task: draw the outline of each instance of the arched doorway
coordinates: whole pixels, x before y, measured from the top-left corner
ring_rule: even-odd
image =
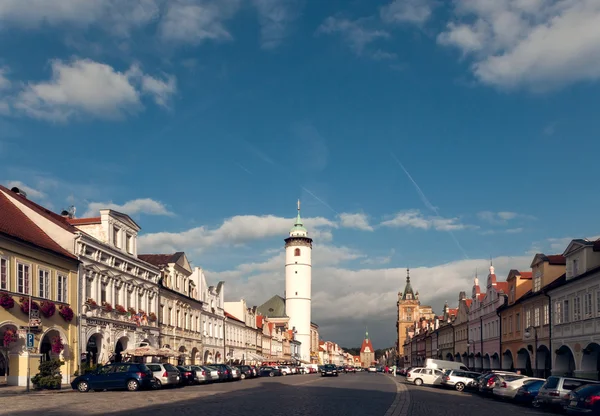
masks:
[[[571,350],[567,345],[564,345],[559,348],[556,351],[555,363],[554,367],[553,374],[561,376],[573,376],[576,369],[575,361],[573,354]]]
[[[452,353],[447,353],[446,356],[446,360],[449,361],[454,361],[454,355],[453,357]]]
[[[481,370],[483,367],[483,362],[481,353],[476,353],[474,357],[474,368]]]
[[[595,379],[597,380],[600,379],[600,346],[596,343],[590,343],[583,351],[582,361],[581,366],[581,377]]]
[[[199,365],[200,363],[200,354],[198,348],[194,347],[191,352],[191,365]]]
[[[531,362],[531,358],[529,353],[526,348],[521,348],[517,354],[517,358],[515,368],[525,375],[530,376],[532,375]]]
[[[490,369],[493,370],[499,370],[500,368],[500,358],[498,353],[494,353],[490,358]]]
[[[58,359],[60,355],[64,349],[64,340],[61,335],[58,331],[53,329],[54,330],[50,330],[44,334],[40,343],[39,352],[41,356],[41,361],[48,361],[54,359]]]
[[[486,353],[483,359],[483,367],[481,367],[485,370],[489,370],[491,368],[490,365],[490,355]]]
[[[122,362],[123,360],[122,352],[126,350],[128,348],[128,344],[129,340],[128,337],[124,336],[120,338],[116,342],[115,346],[114,353],[112,361],[115,362]]]
[[[222,362],[222,356],[220,352],[217,352],[215,355],[215,361],[217,364],[221,364]]]
[[[546,378],[551,375],[551,357],[549,349],[544,344],[538,347],[536,354],[536,362],[537,374],[534,375],[537,377]]]
[[[211,352],[207,350],[204,355],[204,364],[208,365],[213,363],[213,357]]]
[[[5,324],[0,327],[0,376],[4,377],[8,377],[10,375],[9,366],[9,359],[8,352],[17,347],[20,342],[17,333],[18,329],[16,325],[10,324]]]
[[[178,365],[185,365],[186,363],[186,350],[185,346],[181,346],[178,351],[179,352],[178,359]]]
[[[457,362],[462,362],[462,358],[460,354],[458,353],[455,354],[455,359],[453,359]]]
[[[90,336],[86,344],[86,354],[85,363],[86,364],[82,363],[85,367],[92,368],[98,365],[98,361],[100,357],[100,351],[102,343],[102,335],[97,333]]]
[[[512,371],[514,371],[514,364],[512,352],[510,350],[506,350],[503,354],[502,367],[503,370]]]
[[[475,369],[475,358],[473,353],[470,353],[468,357],[468,367],[471,369]]]

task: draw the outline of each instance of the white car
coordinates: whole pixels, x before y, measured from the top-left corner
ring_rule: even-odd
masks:
[[[368,368],[368,372],[372,372],[375,373],[377,372],[377,368],[375,366],[371,366]]]
[[[281,366],[277,367],[279,368],[284,376],[287,375],[291,375],[292,373],[291,369],[287,366]]]
[[[409,371],[406,377],[406,381],[413,383],[418,386],[424,385],[440,385],[442,380],[443,372],[437,369],[425,368],[414,368]]]
[[[545,379],[529,377],[525,377],[521,375],[505,375],[500,377],[496,382],[493,391],[493,395],[501,398],[508,399],[514,399],[517,393],[518,389],[522,387],[523,385],[536,380],[545,381]]]

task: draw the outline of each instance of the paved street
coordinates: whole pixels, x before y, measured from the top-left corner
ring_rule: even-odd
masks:
[[[2,404],[0,413],[15,416],[40,414],[40,409],[44,409],[44,415],[145,415],[171,415],[222,414],[230,416],[242,415],[284,415],[288,416],[313,415],[383,416],[394,400],[397,386],[387,377],[379,374],[364,374],[343,374],[336,378],[322,378],[316,375],[300,375],[271,378],[250,379],[238,382],[140,392],[104,392],[19,395],[0,397]]]
[[[506,402],[490,398],[482,397],[474,393],[459,392],[449,389],[425,386],[418,387],[411,384],[405,383],[410,395],[411,404],[408,415],[413,416],[428,416],[432,415],[441,416],[461,416],[468,415],[503,416],[512,414],[521,416],[530,415],[547,415],[549,414],[529,407],[519,406]],[[404,383],[404,377],[399,377],[400,382]]]

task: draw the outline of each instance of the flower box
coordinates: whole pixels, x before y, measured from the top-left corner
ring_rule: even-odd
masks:
[[[95,300],[94,300],[90,298],[89,298],[86,300],[86,304],[92,307],[97,307],[98,305]]]
[[[103,302],[102,305],[103,309],[108,312],[111,312],[113,309],[112,305],[108,302]]]
[[[155,322],[157,321],[157,317],[155,313],[153,312],[151,312],[148,317],[151,322]]]
[[[40,305],[40,310],[44,317],[48,318],[52,317],[55,313],[56,311],[56,307],[54,303],[50,301],[42,301]]]
[[[29,314],[30,309],[29,298],[27,297],[21,297],[19,300],[20,304],[20,308],[23,313],[25,314]],[[40,308],[38,304],[34,301],[32,301],[31,304],[31,309],[35,310],[39,310]]]
[[[59,315],[67,322],[73,321],[72,320],[74,316],[73,310],[67,305],[61,305],[59,308]]]
[[[13,308],[15,303],[13,297],[7,293],[3,292],[0,292],[0,304],[4,309],[8,310]]]
[[[127,311],[122,305],[116,304],[114,309],[115,309],[116,312],[120,314],[126,314],[127,312]]]
[[[132,315],[135,315],[136,314],[136,310],[132,307],[129,307],[127,310],[128,313]]]
[[[11,343],[15,342],[18,340],[18,336],[15,330],[11,328],[7,328],[4,334],[3,341],[3,346],[5,347],[9,347]]]

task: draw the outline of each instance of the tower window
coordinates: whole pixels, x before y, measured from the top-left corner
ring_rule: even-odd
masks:
[[[300,256],[301,254],[299,247],[298,249],[297,247],[294,251],[294,256]]]

